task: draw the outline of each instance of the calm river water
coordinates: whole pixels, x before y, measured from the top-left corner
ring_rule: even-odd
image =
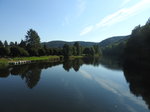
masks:
[[[120,66],[119,62],[107,59],[86,59],[82,60],[77,58],[76,60],[63,62],[47,63],[40,63],[10,67],[5,69],[0,69],[0,112],[150,112],[149,108],[150,102],[150,92],[148,81],[147,75],[141,75],[142,74],[147,74],[149,71],[143,72],[140,70],[133,70],[126,68]],[[147,78],[142,78],[144,76]]]

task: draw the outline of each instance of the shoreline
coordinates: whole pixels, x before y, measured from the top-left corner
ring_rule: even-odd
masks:
[[[43,61],[50,62],[54,62],[63,61],[64,59],[64,57],[62,56],[42,56],[38,57],[34,56],[35,57],[22,57],[8,58],[0,58],[0,68],[5,68],[5,67],[18,65],[27,64],[39,62],[45,62]],[[71,56],[70,55],[69,60],[72,60],[78,58],[82,58],[85,56]]]

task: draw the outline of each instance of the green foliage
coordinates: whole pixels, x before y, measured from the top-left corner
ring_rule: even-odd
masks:
[[[95,46],[95,48],[93,45],[92,47],[88,47],[84,48],[83,53],[84,54],[88,56],[92,56],[97,55],[95,54],[101,55],[99,50],[100,50],[99,46]],[[96,52],[96,50],[97,50],[97,51]]]
[[[51,42],[46,42],[42,43],[43,46],[45,43],[48,48],[63,48],[63,47],[64,44],[68,44],[70,46],[74,46],[75,42],[59,41],[49,41]],[[76,43],[79,43],[80,47],[82,46],[83,47],[90,47],[97,44],[98,43],[92,42],[79,41]]]
[[[114,44],[107,46],[103,48],[102,47],[102,52],[104,56],[112,57],[121,58],[122,58],[124,51],[124,49],[126,45],[126,41],[124,41],[122,42],[114,43]]]
[[[73,46],[72,49],[72,53],[75,57],[77,55],[77,51],[75,46]]]
[[[90,53],[93,57],[95,53],[95,51],[93,47],[92,47],[91,46],[90,51],[92,53]]]
[[[144,26],[140,26],[140,25],[136,27],[135,28],[132,32],[131,37],[128,41],[126,46],[125,49],[125,54],[124,52],[125,58],[128,61],[134,62],[132,61],[141,63],[144,62],[145,62],[149,63],[150,61],[150,57],[149,59],[150,53],[150,20],[148,20],[148,21]]]
[[[27,30],[27,35],[25,36],[26,40],[26,45],[31,46],[29,47],[34,48],[39,49],[41,46],[40,42],[40,38],[38,34],[35,30],[31,29],[28,31]]]
[[[63,54],[65,58],[68,58],[71,54],[70,48],[69,45],[65,44],[64,43],[63,50]]]
[[[16,45],[15,44],[14,42],[10,42],[10,44],[9,44],[11,47]]]
[[[98,56],[102,55],[102,53],[100,47],[101,46],[95,45],[93,46],[95,53],[95,54],[100,55]]]
[[[76,55],[80,55],[81,53],[81,51],[80,46],[78,42],[76,42],[75,41],[74,46],[76,49]]]
[[[31,57],[32,56],[38,56],[39,54],[38,53],[38,49],[33,48],[29,48],[31,49],[28,49],[28,51]]]
[[[39,56],[43,56],[47,53],[46,52],[44,48],[40,48],[38,51]]]
[[[8,47],[8,43],[5,39],[4,44],[5,45],[3,46]]]
[[[102,48],[104,48],[108,46],[113,45],[113,44],[122,42],[127,40],[130,36],[114,36],[116,37],[112,37],[104,40],[99,43],[99,46]]]
[[[100,51],[102,55],[109,57],[112,57],[120,59],[121,58],[122,60],[123,57],[124,49],[126,45],[127,40],[131,37],[129,36],[118,36],[120,37],[115,37],[109,38],[99,43],[101,44],[99,44],[101,48],[101,51]]]
[[[0,47],[0,57],[8,56],[10,51],[9,50],[7,47]]]
[[[19,45],[21,47],[25,49],[26,49],[26,42],[22,40],[21,41]]]
[[[83,52],[84,54],[89,55],[90,53],[90,47],[89,49],[88,47],[84,49]]]
[[[4,47],[4,45],[2,41],[0,41],[0,47]]]
[[[14,46],[10,48],[11,54],[10,55],[14,57],[19,56],[29,56],[29,53],[24,49],[18,46]]]

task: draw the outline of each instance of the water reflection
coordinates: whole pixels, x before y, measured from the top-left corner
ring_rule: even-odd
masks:
[[[150,82],[150,68],[149,70],[150,66],[148,65],[147,65],[139,63],[125,63],[124,65],[123,72],[124,70],[124,75],[126,79],[129,84],[130,91],[135,95],[138,96],[142,96],[142,97],[147,104],[150,110],[150,86],[149,88]]]
[[[101,65],[107,68],[108,69],[115,70],[119,70],[123,69],[124,75],[126,79],[126,80],[129,84],[129,88],[132,93],[137,96],[142,96],[142,97],[149,107],[150,110],[150,86],[149,88],[150,83],[149,78],[150,80],[150,73],[149,66],[144,66],[140,64],[134,64],[132,65],[128,63],[124,64],[123,68],[118,60],[116,60],[109,58],[82,58],[84,59],[67,60],[63,62],[48,63],[38,63],[26,65],[23,65],[11,67],[6,68],[2,70],[0,70],[0,78],[7,78],[10,76],[17,76],[21,77],[22,80],[24,80],[28,88],[32,89],[33,88],[37,85],[40,80],[41,76],[42,69],[45,69],[62,64],[64,70],[68,72],[72,69],[77,72],[78,71],[85,77],[89,79],[93,78],[87,72],[83,70],[79,70],[82,65],[84,64],[88,65],[92,65],[96,67],[100,65]],[[112,88],[108,88],[106,81],[104,81],[100,78],[96,78],[95,80],[101,85],[102,85],[106,87],[111,90],[113,90]],[[111,83],[111,81],[108,82]]]
[[[122,62],[119,60],[115,58],[107,57],[102,57],[100,61],[101,65],[102,65],[107,68],[109,69],[116,70],[122,70]]]
[[[89,57],[87,58],[79,59],[69,60],[65,60],[63,63],[63,67],[66,71],[70,72],[68,71],[73,68],[76,72],[79,71],[80,68],[83,64],[96,66],[100,65],[101,58],[97,57],[98,58]]]
[[[10,74],[9,68],[4,68],[6,69],[0,69],[0,78],[7,78]]]
[[[109,57],[110,58],[106,57],[108,58],[104,57],[106,58],[102,58],[100,62],[102,63],[100,64],[107,68],[114,70],[123,70],[124,76],[126,80],[129,84],[129,88],[132,93],[136,96],[138,97],[141,96],[148,106],[149,110],[150,108],[150,86],[149,88],[150,82],[150,64],[147,63],[149,62],[136,62],[132,63],[127,61],[128,62],[123,63],[122,61],[113,59]]]
[[[23,65],[21,65],[10,67],[3,69],[0,70],[0,77],[3,78],[7,78],[9,75],[20,76],[22,80],[25,80],[25,82],[28,88],[32,88],[31,89],[36,86],[40,79],[41,71],[42,69],[46,69],[60,64],[63,64],[64,71],[65,70],[69,72],[69,70],[73,68],[75,72],[79,71],[80,67],[84,64],[90,65],[89,64],[96,66],[98,66],[100,63],[100,58],[92,58],[92,57],[90,58],[77,59],[71,60],[65,60],[64,62],[60,62],[48,63],[49,62],[42,63],[38,63]]]
[[[0,70],[0,77],[2,78],[6,78],[10,75],[16,76],[20,76],[22,80],[25,80],[25,82],[28,88],[32,88],[31,89],[36,86],[40,79],[41,71],[43,69],[47,69],[49,67],[55,66],[59,64],[60,64],[60,62],[56,62],[54,63],[38,63],[23,65],[21,65],[10,67],[3,69]]]

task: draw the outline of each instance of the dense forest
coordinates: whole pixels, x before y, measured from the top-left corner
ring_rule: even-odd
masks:
[[[20,57],[35,56],[58,55],[63,55],[64,57],[68,57],[73,55],[74,56],[82,56],[80,55],[88,56],[101,55],[101,51],[99,46],[98,45],[94,45],[89,47],[86,47],[80,46],[79,42],[76,42],[72,45],[64,44],[63,47],[59,48],[51,48],[46,46],[48,45],[40,43],[40,38],[38,34],[35,30],[31,29],[26,33],[25,40],[21,40],[21,42],[19,43],[15,42],[11,42],[8,44],[9,43],[5,40],[4,42],[0,41],[0,57]]]
[[[149,65],[150,63],[150,18],[144,26],[140,26],[140,25],[136,27],[135,28],[132,32],[132,33],[129,39],[126,44],[124,51],[124,56],[126,64],[127,63],[134,63],[134,64],[136,63]]]
[[[150,57],[149,59],[150,53],[150,18],[146,23],[146,24],[142,26],[138,25],[138,26],[134,28],[131,34],[132,35],[122,37],[117,39],[112,38],[104,41],[104,42],[100,44],[101,46],[102,52],[104,56],[112,57],[117,58],[125,62],[131,62],[132,64],[133,60],[135,62],[146,63],[147,61],[147,65],[150,61]],[[110,41],[111,40],[113,41]]]

